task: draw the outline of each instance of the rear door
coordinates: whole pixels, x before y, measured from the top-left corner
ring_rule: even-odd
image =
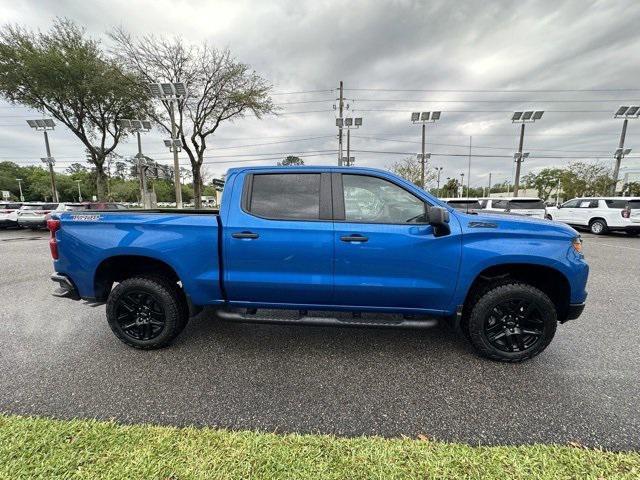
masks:
[[[336,305],[357,307],[362,306],[442,310],[446,308],[455,289],[461,248],[460,228],[452,217],[450,235],[435,237],[432,227],[425,222],[425,203],[413,193],[388,179],[366,174],[341,174],[335,173],[333,179],[335,226],[334,240],[335,252],[335,289],[334,296]]]
[[[240,303],[294,304],[298,305],[331,304],[333,288],[333,223],[331,219],[331,193],[330,174],[305,170],[300,172],[249,173],[242,175],[235,181],[228,218],[224,219],[224,265],[226,294],[230,301]]]

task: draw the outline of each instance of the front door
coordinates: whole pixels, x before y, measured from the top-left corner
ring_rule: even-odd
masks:
[[[286,304],[299,305],[330,304],[333,281],[333,223],[331,219],[331,196],[330,173],[299,172],[245,174],[243,178],[237,179],[232,198],[234,205],[242,205],[242,208],[233,208],[224,226],[224,265],[226,294],[230,301],[238,303]]]
[[[436,237],[431,226],[425,223],[425,202],[403,187],[387,179],[370,175],[348,174],[333,174],[335,224],[334,239],[335,250],[334,295],[336,305],[357,307],[362,306],[438,310],[445,310],[455,289],[461,251],[460,229],[457,222],[451,221],[451,234]]]

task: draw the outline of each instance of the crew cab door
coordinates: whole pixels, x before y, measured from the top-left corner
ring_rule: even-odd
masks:
[[[246,173],[235,181],[228,217],[223,222],[224,247],[223,254],[224,285],[229,301],[239,303],[308,304],[330,304],[333,282],[332,264],[333,258],[333,224],[331,220],[331,196],[330,173],[306,171],[302,172]]]
[[[405,188],[385,178],[362,174],[344,174],[334,173],[333,178],[333,199],[335,224],[334,243],[335,247],[334,294],[335,304],[342,306],[390,308],[404,308],[434,310],[445,310],[456,287],[461,250],[460,227],[453,217],[450,223],[451,233],[436,238],[432,227],[425,222],[425,202]]]
[[[568,223],[573,224],[579,223],[578,209],[580,201],[579,199],[574,199],[564,203],[559,207],[555,213],[554,218],[556,220]]]

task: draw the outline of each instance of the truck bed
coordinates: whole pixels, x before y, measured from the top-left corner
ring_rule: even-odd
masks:
[[[101,298],[99,280],[102,269],[109,267],[107,262],[134,262],[141,257],[155,259],[169,265],[183,282],[194,303],[200,305],[222,303],[219,254],[221,233],[220,220],[216,209],[196,210],[154,209],[150,210],[133,210],[65,212],[59,215],[62,227],[56,234],[60,257],[55,262],[55,270],[73,279],[82,298]]]

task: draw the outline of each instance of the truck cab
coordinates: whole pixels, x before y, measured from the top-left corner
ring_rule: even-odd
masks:
[[[543,220],[497,215],[468,214],[456,210],[409,182],[386,171],[351,167],[254,167],[229,170],[220,211],[200,210],[97,211],[82,215],[72,212],[59,214],[49,222],[58,295],[107,303],[107,319],[117,338],[136,348],[157,348],[169,345],[199,308],[210,305],[216,312],[215,318],[230,321],[269,321],[255,315],[259,309],[282,309],[298,311],[297,323],[332,325],[364,325],[420,328],[433,325],[435,319],[448,322],[465,334],[479,353],[495,360],[520,361],[539,354],[553,338],[557,324],[578,317],[584,307],[588,267],[581,252],[581,239],[571,227]],[[362,321],[362,314],[399,314],[402,319]],[[317,311],[350,312],[352,319],[316,315]]]

